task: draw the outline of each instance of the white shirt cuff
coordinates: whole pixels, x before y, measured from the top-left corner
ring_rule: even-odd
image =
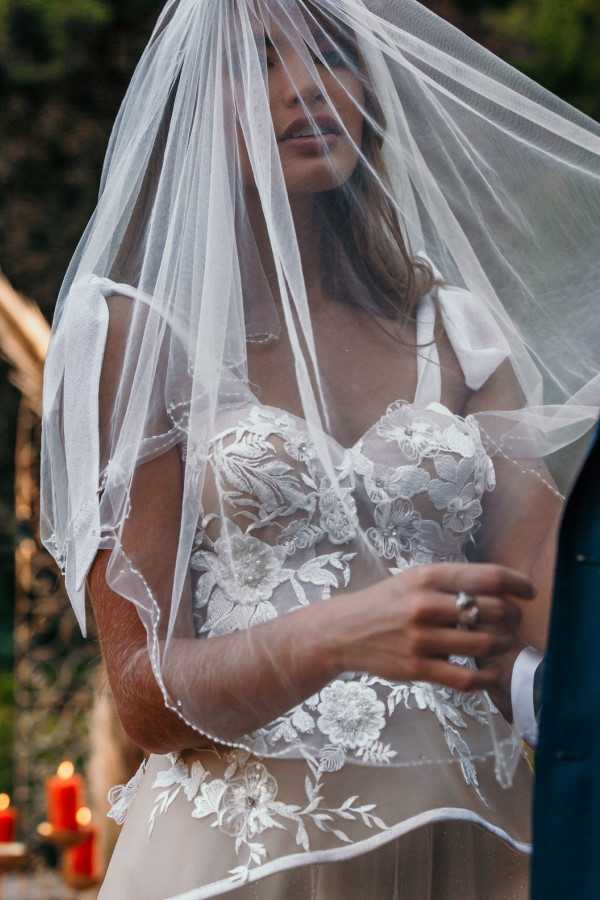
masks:
[[[520,735],[530,746],[536,747],[538,738],[538,728],[534,705],[534,679],[536,671],[544,656],[532,647],[527,647],[520,653],[515,662],[513,669],[511,683],[511,698],[514,724]]]

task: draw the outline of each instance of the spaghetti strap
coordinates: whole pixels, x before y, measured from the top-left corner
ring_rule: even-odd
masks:
[[[432,291],[422,299],[417,312],[417,368],[418,378],[414,401],[415,405],[424,406],[434,402],[439,403],[441,399],[441,373],[439,352],[435,338],[435,330],[437,311]]]
[[[504,331],[485,303],[480,302],[474,294],[460,287],[445,284],[435,288],[422,299],[417,311],[418,375],[415,404],[422,405],[441,401],[441,369],[439,351],[435,337],[436,318],[439,312],[448,338],[463,372],[467,387],[474,391],[479,390],[510,354],[510,347]],[[425,254],[421,252],[418,256],[428,261],[438,279],[443,277]]]

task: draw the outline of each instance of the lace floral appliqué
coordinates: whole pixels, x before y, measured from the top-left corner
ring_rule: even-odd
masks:
[[[386,830],[387,826],[374,812],[375,804],[358,804],[358,796],[349,796],[338,808],[329,808],[324,803],[323,773],[313,759],[307,759],[309,773],[304,782],[305,801],[303,805],[285,802],[279,796],[279,785],[266,766],[246,752],[236,750],[225,755],[227,766],[222,778],[214,778],[198,761],[189,768],[176,754],[169,755],[170,767],[158,772],[152,787],[158,792],[150,817],[149,827],[151,833],[159,816],[164,814],[178,796],[182,796],[192,804],[192,818],[209,820],[209,825],[235,841],[235,851],[245,862],[229,871],[233,884],[247,882],[250,869],[263,863],[268,855],[264,837],[272,828],[294,832],[296,845],[305,852],[310,852],[312,829],[331,833],[342,843],[353,842],[344,829],[344,822],[358,822],[370,829]]]

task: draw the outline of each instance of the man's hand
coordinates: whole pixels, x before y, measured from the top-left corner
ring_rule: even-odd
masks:
[[[502,655],[477,660],[478,668],[484,671],[490,669],[497,671],[497,683],[487,690],[493,702],[506,720],[511,723],[513,722],[513,714],[511,692],[512,676],[515,663],[524,646],[518,646],[513,648],[508,652]]]

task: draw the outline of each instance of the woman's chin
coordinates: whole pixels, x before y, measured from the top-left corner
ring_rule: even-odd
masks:
[[[330,191],[338,188],[349,180],[356,168],[355,164],[351,166],[336,165],[331,159],[322,159],[301,160],[290,163],[283,162],[283,171],[285,183],[289,194],[315,194]]]

